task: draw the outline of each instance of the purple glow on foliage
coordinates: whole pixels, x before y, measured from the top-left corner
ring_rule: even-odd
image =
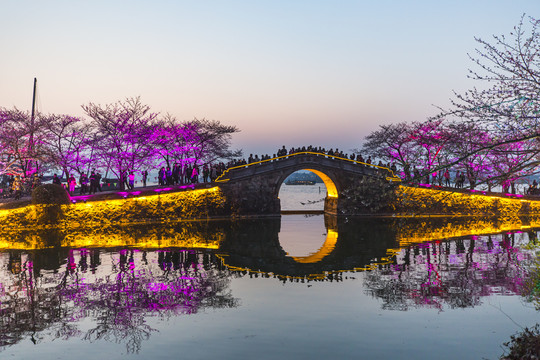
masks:
[[[172,190],[172,188],[163,188],[159,189],[154,189],[154,191],[160,193],[158,192],[168,191]]]

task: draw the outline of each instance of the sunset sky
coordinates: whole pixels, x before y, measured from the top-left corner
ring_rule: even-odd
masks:
[[[33,77],[38,78],[39,110],[46,113],[61,113],[84,116],[81,105],[91,102],[103,104],[138,96],[156,112],[173,114],[180,120],[199,118],[214,119],[240,128],[241,132],[233,137],[233,146],[249,153],[273,153],[280,146],[320,145],[348,150],[360,147],[363,138],[381,124],[403,121],[422,121],[438,112],[436,106],[447,106],[454,90],[460,92],[475,85],[467,76],[467,69],[473,66],[467,55],[475,53],[475,36],[487,39],[494,34],[508,34],[524,14],[540,18],[539,0],[373,1],[268,0],[128,1],[45,1],[1,0],[2,20],[0,24],[0,106],[31,110]]]

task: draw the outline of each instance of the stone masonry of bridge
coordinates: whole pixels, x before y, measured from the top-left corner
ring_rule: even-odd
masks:
[[[228,169],[216,182],[223,192],[233,213],[239,215],[276,215],[281,213],[280,202],[278,196],[281,185],[289,175],[299,170],[308,170],[317,174],[325,183],[327,189],[324,210],[328,214],[372,213],[374,208],[373,193],[383,193],[386,185],[400,180],[389,169],[338,157],[308,152],[302,152],[294,154]]]

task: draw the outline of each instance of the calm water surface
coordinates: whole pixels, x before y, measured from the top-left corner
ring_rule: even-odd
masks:
[[[538,312],[519,295],[535,252],[523,246],[536,238],[536,231],[495,233],[490,230],[498,222],[472,221],[463,224],[444,219],[419,220],[334,218],[322,216],[285,215],[278,219],[197,222],[105,229],[87,229],[76,233],[48,232],[12,234],[15,245],[0,252],[0,359],[94,359],[99,358],[170,359],[251,358],[266,359],[359,359],[496,359],[502,354],[501,345],[522,327],[535,325],[540,319]],[[453,234],[448,239],[440,235]]]

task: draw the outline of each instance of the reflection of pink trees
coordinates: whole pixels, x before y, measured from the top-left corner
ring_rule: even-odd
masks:
[[[103,255],[96,249],[69,250],[64,271],[59,273],[41,271],[37,278],[30,259],[20,258],[21,271],[16,274],[2,274],[3,282],[0,313],[2,322],[1,345],[6,346],[30,335],[39,341],[39,337],[48,336],[64,338],[80,336],[88,340],[99,339],[126,343],[129,351],[138,351],[142,341],[148,338],[154,330],[145,322],[148,316],[166,317],[194,313],[205,307],[235,307],[237,302],[226,290],[230,276],[225,272],[220,272],[206,259],[209,255],[194,251],[183,251],[177,250],[153,252],[140,251],[131,249]],[[96,326],[83,333],[78,329],[77,321],[91,316]],[[10,314],[18,314],[15,320]]]
[[[401,310],[406,310],[412,307],[433,307],[442,310],[445,305],[451,308],[462,307],[471,307],[480,303],[482,297],[494,294],[511,295],[521,294],[521,289],[529,273],[520,264],[535,255],[531,252],[526,252],[518,246],[523,239],[516,239],[520,234],[469,238],[450,241],[419,244],[404,249],[397,255],[395,264],[381,266],[377,269],[366,274],[365,283],[368,293],[383,300],[383,308]]]

